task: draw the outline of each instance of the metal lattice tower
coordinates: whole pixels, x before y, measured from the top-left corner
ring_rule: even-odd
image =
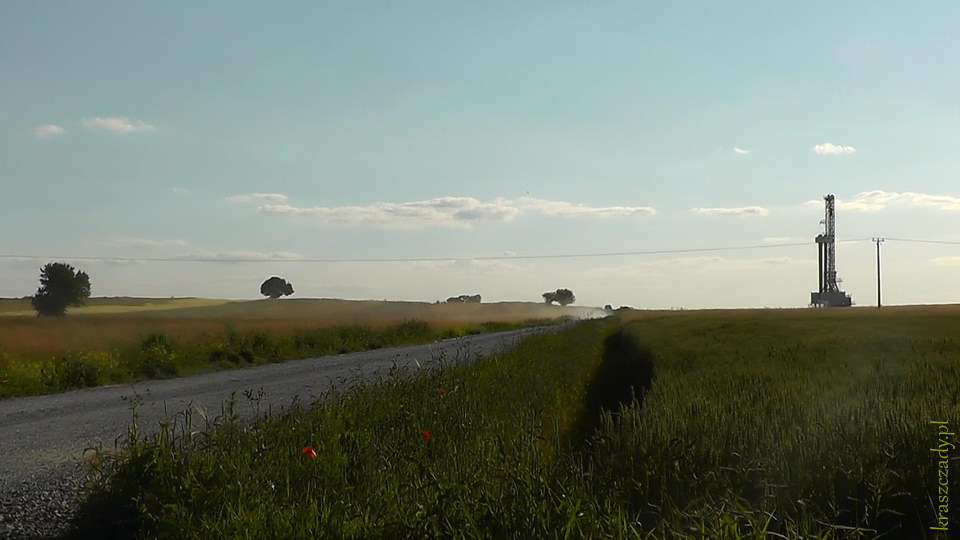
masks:
[[[836,278],[835,223],[835,200],[834,195],[829,194],[824,197],[825,203],[825,232],[818,236],[818,243],[825,244],[824,261],[824,282],[821,286],[821,292],[834,291],[839,291]]]
[[[811,304],[815,306],[827,306],[831,307],[838,306],[847,307],[853,304],[851,298],[839,288],[836,267],[836,250],[835,198],[833,194],[829,194],[824,197],[825,205],[825,217],[821,222],[824,226],[824,232],[815,238],[819,253],[818,259],[819,267],[819,291],[811,294]]]

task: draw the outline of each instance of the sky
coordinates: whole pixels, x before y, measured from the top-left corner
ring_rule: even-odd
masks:
[[[63,260],[89,273],[94,296],[258,298],[260,282],[275,274],[289,280],[300,297],[434,301],[461,294],[481,294],[485,301],[539,301],[541,292],[569,287],[580,305],[673,308],[806,306],[817,285],[817,247],[825,193],[837,196],[838,268],[843,287],[860,306],[876,303],[876,237],[889,238],[882,246],[884,303],[960,303],[960,89],[958,4],[951,2],[707,2],[243,2],[12,1],[0,3],[0,297],[33,295],[43,263]],[[526,256],[650,252],[674,253],[560,258],[522,258]]]

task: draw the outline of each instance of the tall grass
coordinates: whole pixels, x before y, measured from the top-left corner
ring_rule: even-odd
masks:
[[[223,332],[181,339],[166,333],[154,332],[141,335],[137,344],[105,350],[89,350],[59,355],[10,355],[0,346],[0,397],[49,393],[106,384],[172,377],[214,370],[220,370],[291,359],[344,353],[419,343],[491,331],[548,324],[553,321],[535,320],[518,323],[488,322],[451,327],[436,327],[423,321],[408,320],[397,324],[378,328],[360,325],[340,325],[309,329],[291,329],[279,334],[258,330],[241,331],[231,322]]]
[[[927,527],[936,524],[930,498],[937,499],[937,458],[929,450],[937,441],[934,419],[960,425],[957,391],[960,386],[960,342],[956,337],[957,316],[921,320],[848,317],[821,324],[811,316],[724,318],[713,315],[634,322],[628,328],[634,338],[655,350],[656,377],[641,406],[635,404],[603,425],[590,459],[591,484],[605,485],[624,511],[652,529],[673,532],[727,526],[741,534],[761,536],[760,529],[793,537],[807,533],[921,538],[934,534]]]
[[[470,365],[449,366],[425,373],[397,373],[380,385],[360,385],[280,418],[263,418],[251,428],[226,419],[203,431],[187,413],[155,437],[132,436],[117,459],[107,460],[76,525],[78,534],[165,537],[456,537],[843,538],[937,538],[932,499],[937,497],[937,457],[928,450],[938,443],[931,419],[960,425],[960,344],[957,314],[878,316],[865,312],[841,316],[809,311],[784,314],[698,313],[643,318],[618,329],[612,320],[583,323],[561,334],[529,338],[517,348]],[[314,460],[300,452],[309,444],[319,456]]]
[[[280,419],[264,417],[250,430],[234,422],[228,405],[218,428],[197,433],[196,419],[187,412],[154,437],[140,438],[133,431],[122,460],[103,463],[106,474],[91,494],[78,522],[80,536],[133,535],[185,538],[343,537],[428,536],[448,534],[503,535],[522,530],[538,536],[550,533],[555,523],[575,521],[578,506],[564,504],[565,491],[558,479],[556,451],[563,432],[578,417],[589,372],[599,358],[604,322],[579,326],[562,336],[534,336],[509,352],[469,365],[447,366],[412,378],[399,371],[381,385],[361,385],[322,397],[313,410],[297,410]],[[312,460],[300,451],[309,444],[319,456]]]

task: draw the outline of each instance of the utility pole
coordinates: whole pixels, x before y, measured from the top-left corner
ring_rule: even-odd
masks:
[[[876,244],[877,253],[876,257],[877,261],[877,305],[878,309],[882,307],[881,300],[881,265],[880,248],[880,244],[884,242],[884,238],[877,237],[872,239]]]

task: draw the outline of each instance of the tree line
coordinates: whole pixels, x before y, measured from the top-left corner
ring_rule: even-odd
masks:
[[[66,263],[54,262],[42,266],[40,274],[40,286],[35,295],[31,297],[31,304],[39,316],[64,316],[69,306],[82,306],[92,293],[89,275]],[[279,276],[273,276],[262,282],[259,293],[271,299],[276,299],[294,294],[293,285]],[[568,288],[543,293],[542,297],[545,303],[550,304],[556,303],[565,306],[575,302],[575,296]],[[470,295],[466,294],[447,298],[446,303],[481,303],[481,294]]]

